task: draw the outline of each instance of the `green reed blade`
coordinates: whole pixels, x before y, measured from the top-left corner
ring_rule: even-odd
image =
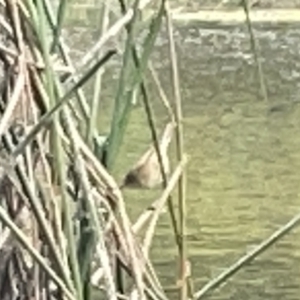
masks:
[[[69,101],[73,93],[81,87],[94,75],[96,71],[112,57],[116,52],[115,50],[110,50],[97,62],[94,65],[70,90],[66,92],[66,93],[57,103],[54,107],[47,112],[31,130],[26,137],[18,146],[15,150],[13,154],[16,157],[22,153],[27,145],[32,142],[35,137],[40,131],[43,128],[48,125],[51,120],[52,116],[61,109],[62,105]]]

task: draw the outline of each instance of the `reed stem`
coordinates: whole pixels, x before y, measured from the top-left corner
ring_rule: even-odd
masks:
[[[182,107],[180,89],[179,74],[177,61],[177,57],[174,38],[173,33],[173,27],[169,9],[169,3],[170,2],[166,1],[165,6],[165,10],[167,22],[167,27],[169,43],[169,48],[171,63],[171,75],[175,105],[175,119],[177,124],[176,131],[176,140],[177,160],[180,161],[183,159],[184,151],[184,143],[183,134],[182,117],[183,119],[182,111]],[[181,288],[180,291],[180,300],[187,300],[187,285],[186,278],[187,280],[186,269],[187,262],[186,253],[185,230],[186,222],[185,220],[186,216],[186,179],[185,172],[184,169],[179,178],[178,189],[179,219],[179,225],[180,241],[179,245],[180,275]]]

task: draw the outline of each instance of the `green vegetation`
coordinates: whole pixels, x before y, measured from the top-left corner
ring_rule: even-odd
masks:
[[[149,255],[158,220],[163,209],[167,205],[178,253],[178,281],[175,287],[180,299],[198,299],[222,283],[287,232],[300,220],[298,216],[198,292],[194,292],[186,239],[186,179],[185,168],[188,160],[185,152],[183,122],[177,54],[173,34],[173,27],[167,0],[156,1],[155,11],[144,24],[141,17],[144,1],[135,0],[129,8],[124,1],[119,0],[121,16],[111,17],[109,0],[101,9],[99,29],[99,40],[75,67],[69,55],[62,35],[69,6],[69,1],[61,0],[55,10],[50,0],[33,1],[28,0],[20,2],[4,0],[0,2],[2,31],[0,48],[1,70],[1,87],[0,121],[1,147],[0,172],[1,194],[0,219],[3,226],[0,241],[1,260],[0,277],[0,299],[13,299],[18,297],[28,299],[64,299],[89,300],[100,296],[106,299],[168,299],[166,288],[162,286]],[[162,192],[158,199],[132,223],[127,214],[130,199],[125,199],[113,174],[120,155],[120,150],[126,139],[125,133],[130,123],[135,92],[140,96],[144,111],[144,120],[150,131],[155,155],[162,180]],[[175,125],[176,154],[174,171],[168,176],[158,137],[156,117],[148,90],[147,71],[151,76],[151,82],[157,89],[166,110],[166,118]],[[168,100],[151,62],[151,57],[158,34],[165,25],[169,43],[170,75],[172,101]],[[113,111],[108,117],[101,104],[104,96],[102,76],[109,64],[117,61],[120,65],[116,71],[118,75],[113,100]],[[263,99],[268,101],[258,47],[248,17],[248,26],[257,65]],[[108,136],[101,136],[104,131],[99,121],[102,117],[108,122]],[[110,46],[109,40],[118,37],[118,46]],[[140,34],[141,28],[147,29],[147,34],[141,42]],[[247,1],[243,1],[245,12],[248,16]],[[178,188],[177,198],[170,194]]]

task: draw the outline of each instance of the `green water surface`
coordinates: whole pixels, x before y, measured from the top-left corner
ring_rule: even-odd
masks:
[[[245,28],[202,28],[195,23],[188,26],[177,28],[175,33],[180,64],[181,87],[183,102],[186,152],[192,157],[188,166],[187,207],[187,231],[188,251],[197,290],[203,285],[292,218],[300,209],[300,100],[299,89],[300,67],[300,30],[293,28],[257,28],[256,33],[260,43],[262,59],[269,97],[267,102],[260,96],[257,70],[251,53],[248,34]],[[299,230],[296,229],[241,271],[211,295],[209,299],[300,299],[300,254]],[[148,147],[150,136],[142,105],[138,104],[133,110],[125,141],[114,170],[119,180],[128,169]],[[176,280],[176,265],[177,253],[168,215],[164,213],[161,217],[151,253],[161,279],[165,285],[173,285]],[[73,56],[78,57],[98,39],[94,28],[74,26],[69,31],[69,40],[73,47]],[[124,196],[132,221],[159,195],[159,191],[127,191]],[[167,41],[163,31],[158,40],[153,59],[166,91],[170,94],[169,69]],[[100,115],[100,124],[108,118],[116,85],[117,71],[107,71],[103,102],[101,108],[108,113]],[[152,101],[156,114],[157,122],[161,129],[166,120],[165,111],[152,89]]]

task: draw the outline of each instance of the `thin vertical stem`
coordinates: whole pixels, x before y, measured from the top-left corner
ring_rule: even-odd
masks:
[[[173,33],[173,28],[170,14],[169,13],[168,1],[166,1],[165,6],[167,22],[167,27],[169,43],[169,47],[171,63],[171,74],[173,86],[173,90],[175,103],[175,118],[177,125],[176,130],[177,158],[179,162],[183,159],[184,145],[183,137],[182,114],[182,108],[181,99],[178,67],[177,62],[177,58]],[[180,233],[179,241],[180,239],[179,248],[180,270],[180,281],[182,284],[180,291],[180,299],[183,300],[187,299],[186,271],[186,253],[185,236],[185,232],[186,196],[185,174],[184,169],[179,179],[178,190],[179,214],[179,235]]]
[[[92,145],[92,142],[94,131],[97,126],[97,122],[99,103],[99,99],[101,95],[102,76],[104,71],[103,70],[99,70],[96,75],[94,87],[94,92],[90,113],[90,118],[88,122],[87,133],[87,140],[90,145]],[[101,16],[102,20],[101,21],[100,30],[99,34],[102,35],[106,32],[108,26],[109,20],[109,13],[110,1],[106,1],[106,2],[105,6],[104,4],[102,9]],[[101,54],[101,52],[100,51],[98,57],[99,58]]]
[[[72,214],[70,202],[66,192],[65,183],[67,182],[66,165],[67,164],[65,158],[63,151],[61,139],[58,134],[59,122],[59,115],[53,116],[54,123],[50,130],[50,148],[55,153],[54,158],[54,165],[56,169],[57,181],[62,187],[61,192],[65,217],[66,230],[69,243],[70,259],[70,264],[74,281],[77,296],[79,300],[83,300],[82,293],[82,285],[80,275],[79,266],[76,254],[76,241],[73,226]],[[37,1],[37,10],[39,14],[39,21],[38,25],[40,29],[39,36],[42,48],[42,51],[46,66],[45,71],[45,81],[47,85],[47,91],[49,95],[50,103],[50,107],[53,108],[57,103],[55,84],[55,75],[52,68],[49,42],[47,40],[47,32],[49,24],[47,20],[46,13],[47,7],[44,6],[42,1]]]
[[[58,7],[57,16],[57,20],[56,25],[53,36],[53,41],[51,47],[51,52],[54,52],[56,48],[59,44],[59,40],[61,36],[62,27],[65,16],[66,11],[67,1],[65,0],[61,0]]]
[[[266,85],[265,80],[262,63],[261,62],[259,50],[259,42],[256,40],[252,26],[250,16],[250,10],[248,2],[248,0],[242,0],[242,4],[246,17],[246,21],[250,37],[250,40],[252,49],[254,56],[255,62],[256,62],[259,79],[262,95],[265,101],[268,102],[268,94]]]

